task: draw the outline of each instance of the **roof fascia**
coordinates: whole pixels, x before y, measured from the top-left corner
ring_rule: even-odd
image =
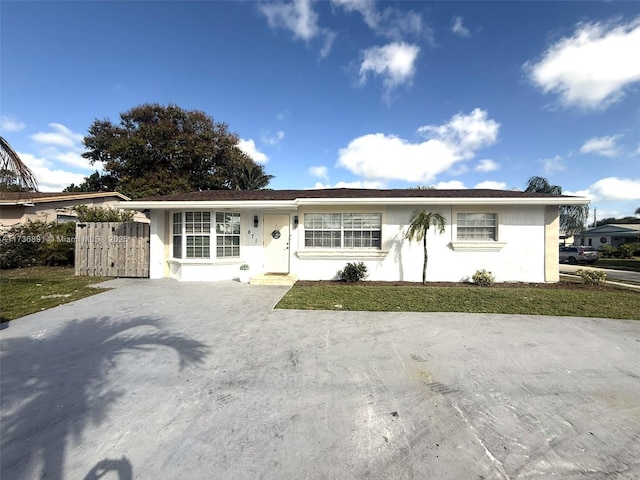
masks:
[[[577,197],[573,198],[568,201],[567,197],[559,198],[550,197],[538,198],[515,198],[511,197],[489,198],[451,197],[430,198],[428,197],[405,197],[399,198],[351,198],[297,199],[297,205],[338,205],[342,204],[353,205],[559,205],[578,205],[587,204],[591,201],[587,198]]]
[[[200,201],[139,201],[119,202],[118,207],[127,209],[144,210],[163,210],[193,208],[218,208],[222,209],[233,208],[255,209],[260,208],[283,209],[289,209],[301,206],[365,205],[495,205],[581,205],[588,204],[590,200],[583,197],[577,197],[569,198],[565,197],[523,198],[504,197],[496,198],[466,198],[458,197],[454,198],[404,197],[400,198],[396,197],[388,198],[300,198],[293,200],[282,200],[276,201],[268,200]]]
[[[253,209],[261,208],[278,209],[291,209],[296,207],[295,201],[291,200],[283,201],[247,201],[237,200],[235,201],[140,201],[121,202],[116,205],[120,208],[138,210],[166,210],[192,208],[201,209],[230,209],[234,208]]]

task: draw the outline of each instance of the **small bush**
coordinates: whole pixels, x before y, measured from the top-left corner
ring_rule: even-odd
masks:
[[[598,248],[601,257],[606,258],[612,258],[616,255],[618,248],[610,245],[605,245]]]
[[[619,256],[622,258],[631,258],[633,257],[635,252],[636,252],[636,244],[632,243],[627,243],[620,245],[618,248]]]
[[[591,270],[579,269],[576,273],[581,277],[583,284],[597,286],[602,285],[606,280],[606,273],[601,271],[595,270]]]
[[[477,270],[472,277],[472,281],[476,284],[482,286],[489,286],[494,283],[495,279],[491,272],[481,269],[483,270]]]
[[[345,267],[342,271],[338,272],[338,276],[340,280],[352,283],[360,281],[366,278],[367,274],[367,266],[362,262],[357,263],[347,263]]]

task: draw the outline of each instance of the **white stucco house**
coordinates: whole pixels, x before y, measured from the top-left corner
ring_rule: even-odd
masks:
[[[579,245],[585,245],[592,246],[597,248],[609,245],[616,247],[626,243],[633,243],[640,242],[640,224],[607,224],[588,229],[575,236],[574,244]]]
[[[332,280],[347,262],[364,262],[368,268],[369,280],[421,282],[423,259],[422,243],[406,241],[405,236],[411,213],[418,208],[439,213],[447,220],[446,233],[440,234],[432,227],[428,235],[429,259],[427,281],[459,281],[470,278],[479,268],[491,271],[499,282],[557,282],[559,278],[558,257],[558,205],[589,203],[587,198],[512,191],[469,189],[459,190],[375,189],[323,189],[309,190],[206,191],[155,197],[123,203],[119,207],[148,212],[151,220],[150,278],[168,277],[186,281],[207,281],[240,278],[240,265],[248,265],[251,276],[280,275],[305,280]]]

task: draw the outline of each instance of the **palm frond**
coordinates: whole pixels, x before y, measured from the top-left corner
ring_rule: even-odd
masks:
[[[20,188],[31,191],[37,191],[38,189],[37,179],[33,173],[22,161],[19,156],[10,145],[7,140],[0,136],[0,171],[11,173]]]

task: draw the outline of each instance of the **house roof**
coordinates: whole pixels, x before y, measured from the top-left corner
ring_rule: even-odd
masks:
[[[0,192],[0,205],[4,206],[8,206],[45,203],[63,201],[85,200],[89,199],[100,198],[116,197],[121,200],[128,201],[130,198],[118,192]]]
[[[590,235],[623,234],[627,234],[640,235],[640,224],[606,224],[583,231],[580,235]]]
[[[302,205],[358,204],[362,205],[375,204],[470,204],[521,204],[554,205],[586,204],[590,201],[583,197],[516,191],[480,189],[439,190],[435,189],[360,189],[338,188],[336,189],[290,190],[213,190],[175,194],[138,199],[120,206],[124,208],[147,209],[157,209],[193,207],[229,207],[234,206],[257,207],[262,206],[276,208],[295,207]]]

